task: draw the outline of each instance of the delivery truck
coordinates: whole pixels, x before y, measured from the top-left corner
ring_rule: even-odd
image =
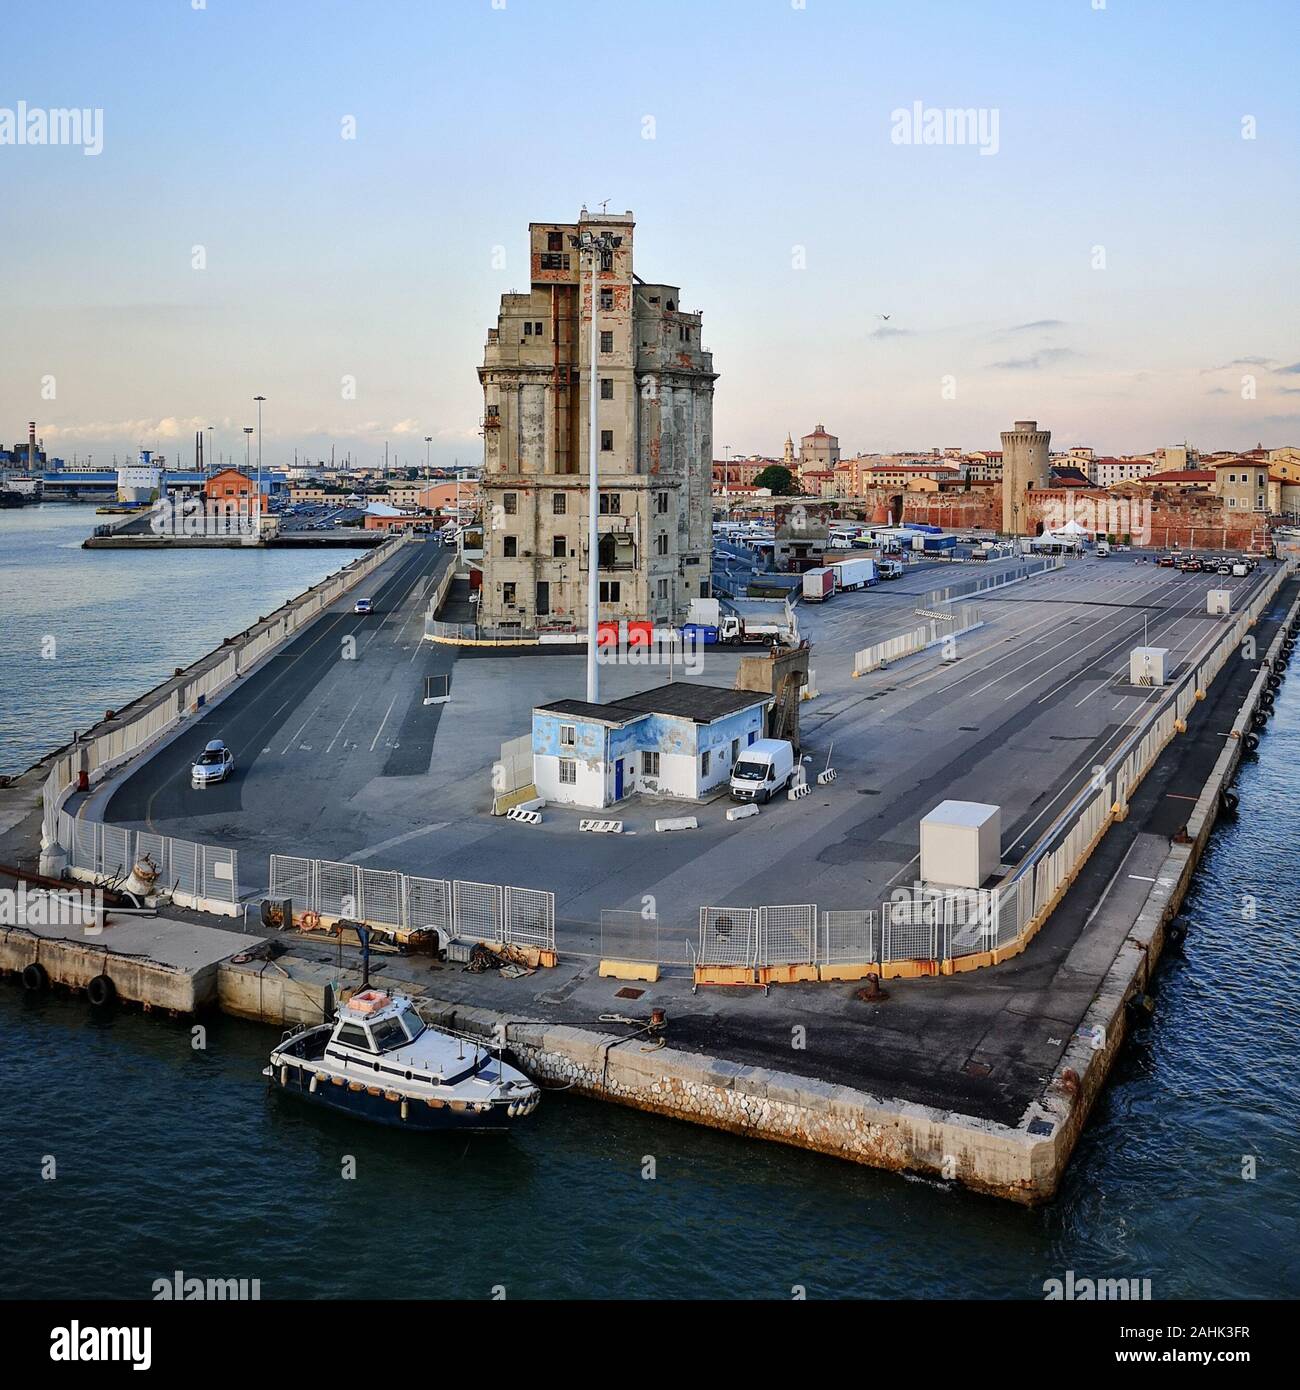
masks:
[[[820,602],[832,596],[836,590],[836,578],[835,571],[828,567],[819,567],[804,572],[802,580],[802,597],[807,602]]]
[[[842,590],[852,590],[875,586],[880,581],[876,563],[871,557],[855,557],[837,561],[831,566],[836,572],[837,587]]]

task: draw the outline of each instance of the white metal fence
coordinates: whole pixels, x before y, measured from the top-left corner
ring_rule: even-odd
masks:
[[[239,898],[238,851],[72,817],[68,812],[58,812],[57,841],[67,853],[72,875],[108,885],[125,883],[137,862],[147,858],[157,872],[153,892],[179,905],[236,915]]]
[[[554,893],[510,886],[427,878],[352,864],[273,854],[270,863],[270,896],[292,899],[295,912],[313,911],[324,917],[353,920],[401,933],[438,929],[445,935],[555,950]]]

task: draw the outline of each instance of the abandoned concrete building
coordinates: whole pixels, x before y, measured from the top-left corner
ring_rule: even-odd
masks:
[[[484,550],[479,626],[548,630],[582,629],[586,624],[590,351],[592,326],[598,334],[599,616],[602,621],[636,619],[674,625],[687,619],[690,600],[710,594],[713,359],[701,344],[701,315],[682,311],[678,287],[642,281],[633,271],[633,215],[589,215],[584,208],[577,224],[530,223],[530,292],[503,294],[496,328],[490,329],[480,376],[484,394]],[[620,239],[600,264],[593,307],[589,261],[574,242],[586,231]]]

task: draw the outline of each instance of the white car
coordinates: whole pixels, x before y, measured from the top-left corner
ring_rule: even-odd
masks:
[[[372,600],[363,598],[357,600],[354,606],[354,612],[358,614],[369,614],[373,612],[373,605]]]
[[[192,784],[196,786],[204,786],[226,780],[234,769],[234,755],[224,744],[222,740],[218,739],[207,743],[203,751],[194,761],[191,768]]]

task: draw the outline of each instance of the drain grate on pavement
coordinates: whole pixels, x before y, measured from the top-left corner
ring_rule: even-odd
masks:
[[[992,1068],[989,1064],[970,1059],[964,1065],[962,1069],[965,1074],[977,1078],[984,1078],[990,1076]]]
[[[642,988],[624,987],[616,991],[614,997],[616,998],[633,1000],[642,997],[645,992]]]

